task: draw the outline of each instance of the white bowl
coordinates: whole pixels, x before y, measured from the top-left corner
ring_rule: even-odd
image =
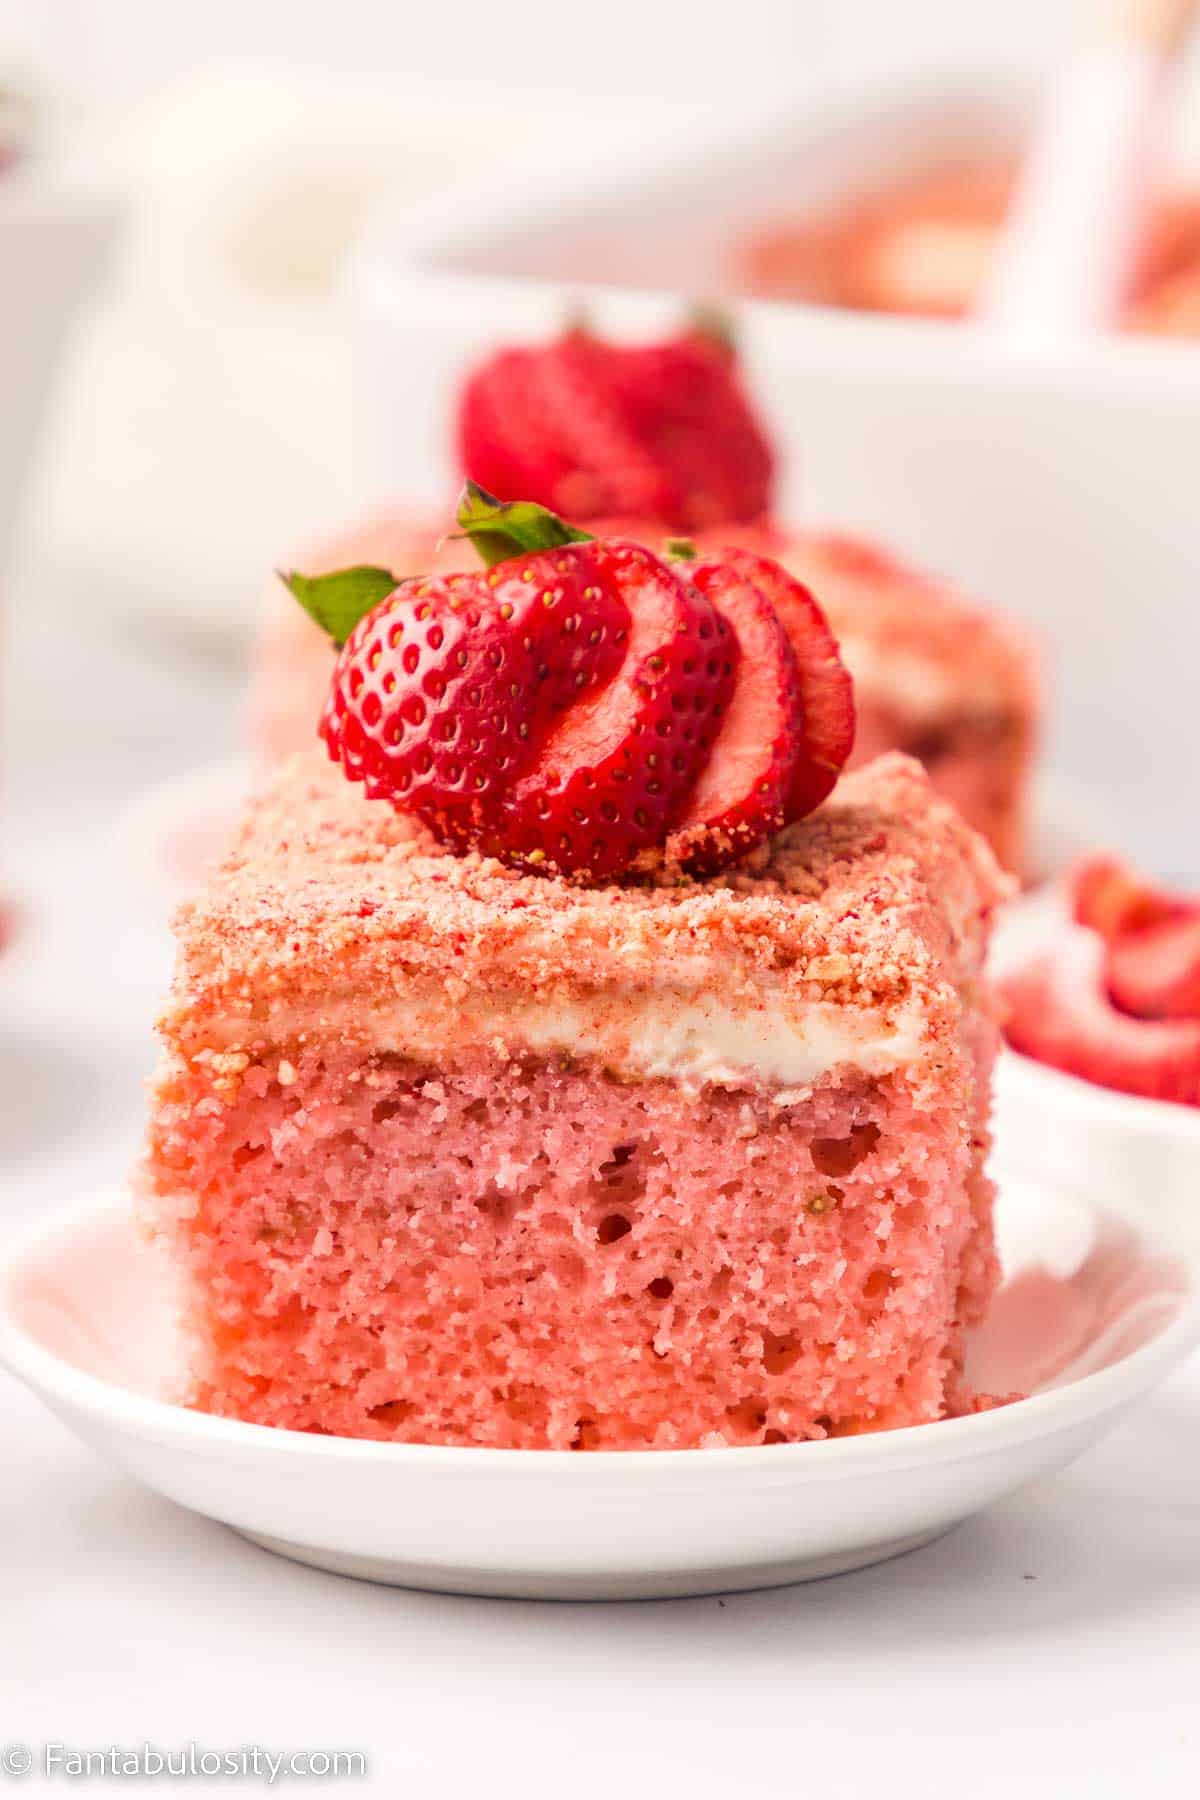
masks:
[[[1104,831],[1148,863],[1168,863],[1197,750],[1192,671],[1200,657],[1200,609],[1194,605],[1194,444],[1200,405],[1200,346],[1113,336],[1046,349],[961,326],[738,300],[730,305],[753,387],[787,456],[778,505],[782,515],[870,531],[1025,621],[1048,641],[1053,699],[1048,763],[1070,790],[1105,800]],[[544,336],[581,302],[599,327],[619,334],[654,332],[680,319],[682,298],[720,286],[720,251],[761,215],[817,202],[898,161],[982,146],[992,153],[1020,137],[1034,96],[1028,80],[968,76],[905,84],[875,82],[795,104],[788,115],[670,145],[634,141],[620,163],[608,158],[583,175],[445,201],[434,218],[379,214],[350,270],[350,299],[359,321],[365,455],[374,492],[435,500],[452,490],[452,402],[464,368],[497,342]],[[1138,755],[1129,755],[1129,720],[1136,720]]]
[[[1200,1243],[1180,1222],[1186,1209],[1163,1207],[1154,1231],[1132,1227],[1120,1196],[1106,1189],[1087,1204],[1067,1192],[1009,1185],[999,1215],[1010,1267],[1016,1271],[971,1349],[976,1379],[1006,1388],[1036,1381],[1033,1398],[945,1423],[820,1443],[725,1450],[570,1454],[380,1444],[267,1429],[186,1410],[159,1397],[178,1361],[171,1281],[163,1262],[137,1238],[127,1197],[88,1198],[11,1244],[0,1273],[0,1360],[96,1450],[177,1503],[224,1522],[268,1548],[328,1570],[381,1581],[456,1592],[548,1598],[656,1597],[775,1585],[850,1570],[917,1547],[1034,1478],[1064,1465],[1104,1432],[1200,1339]]]
[[[0,396],[0,560],[3,564],[55,371],[71,322],[100,271],[116,230],[119,215],[113,202],[103,196],[59,184],[34,165],[0,176]]]
[[[599,100],[518,107],[499,88],[472,94],[451,71],[431,87],[392,67],[374,72],[292,68],[204,64],[134,105],[102,112],[73,155],[75,165],[90,157],[129,194],[130,230],[117,281],[81,362],[56,449],[50,550],[57,575],[95,610],[99,604],[196,645],[242,647],[255,629],[258,588],[287,546],[319,539],[357,511],[361,502],[354,465],[351,334],[335,291],[336,268],[370,201],[384,191],[399,216],[456,186],[471,186],[502,141],[504,167],[549,150],[572,122],[591,132],[603,115]]]

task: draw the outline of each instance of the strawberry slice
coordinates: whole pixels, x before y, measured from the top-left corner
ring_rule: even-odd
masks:
[[[397,801],[458,842],[466,842],[504,785],[528,759],[532,749],[520,726],[537,710],[540,663],[530,636],[513,631],[510,621],[492,606],[477,576],[411,580],[401,584],[355,628],[338,659],[319,727],[330,754],[350,779],[362,781],[369,796]]]
[[[1095,856],[1079,861],[1067,876],[1067,886],[1075,921],[1111,941],[1124,933],[1160,923],[1178,915],[1182,906],[1170,894],[1148,883],[1125,862],[1109,856]]]
[[[667,848],[669,856],[694,873],[709,873],[740,857],[786,822],[788,805],[804,743],[804,717],[799,674],[791,644],[772,604],[746,575],[723,562],[703,562],[686,569],[691,580],[731,628],[739,650],[733,689],[707,762]]]
[[[461,849],[476,844],[519,772],[533,759],[557,716],[607,683],[624,659],[631,617],[619,594],[601,579],[589,548],[564,526],[548,548],[517,555],[488,572],[411,579],[396,585],[384,570],[356,569],[314,578],[288,576],[288,587],[341,645],[319,727],[330,754],[370,794],[412,811]],[[520,535],[520,508],[510,530]],[[538,542],[537,529],[525,534],[526,541]]]
[[[1001,994],[1007,1010],[1006,1033],[1011,1046],[1039,1061],[1102,1086],[1135,1095],[1200,1105],[1200,1021],[1165,1020],[1152,1022],[1128,1017],[1111,1006],[1103,984],[1103,947],[1097,939],[1084,939],[1068,951],[1045,955],[1002,983]]]
[[[797,667],[804,725],[803,740],[785,807],[786,820],[795,821],[813,811],[831,792],[852,750],[855,731],[855,710],[852,680],[840,657],[838,645],[823,612],[810,590],[770,557],[736,548],[714,552],[714,557],[741,574],[762,593],[774,609],[790,641]]]
[[[615,540],[598,540],[589,547],[603,587],[615,591],[629,608],[632,623],[624,664],[607,687],[570,708],[543,741],[537,756],[508,793],[497,823],[496,854],[517,861],[599,881],[625,870],[642,851],[661,845],[683,808],[715,741],[733,681],[736,646],[730,631],[707,598],[642,546]]]
[[[1185,1019],[1200,1020],[1200,912],[1194,911],[1120,935],[1108,947],[1106,963],[1107,988],[1115,1006],[1126,1013],[1144,1020]]]

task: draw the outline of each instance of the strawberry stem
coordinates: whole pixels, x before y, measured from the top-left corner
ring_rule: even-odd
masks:
[[[472,481],[467,481],[455,513],[461,536],[469,538],[487,567],[522,554],[591,541],[590,534],[577,530],[544,507],[528,501],[502,502]]]
[[[305,610],[330,637],[337,648],[342,646],[360,620],[397,588],[397,578],[387,570],[372,566],[358,566],[314,577],[295,572],[278,571],[280,579]]]
[[[697,546],[694,540],[682,537],[668,538],[664,545],[664,552],[669,560],[693,561],[699,556]]]

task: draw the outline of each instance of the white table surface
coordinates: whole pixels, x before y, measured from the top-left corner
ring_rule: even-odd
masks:
[[[1070,1470],[905,1560],[817,1585],[722,1599],[588,1607],[476,1601],[373,1588],[289,1565],[143,1491],[97,1459],[22,1389],[0,1375],[0,1745],[129,1745],[362,1749],[375,1787],[398,1795],[590,1795],[620,1784],[632,1795],[861,1796],[1036,1796],[1097,1800],[1194,1795],[1200,1784],[1200,1363],[1193,1362],[1143,1412]],[[225,753],[237,740],[239,681],[213,646],[192,661],[112,620],[76,571],[68,592],[50,534],[65,504],[45,478],[35,494],[29,540],[6,597],[0,870],[25,907],[25,931],[0,966],[0,1235],[16,1221],[121,1178],[137,1145],[154,1010],[170,961],[160,907],[112,852],[114,822],[146,781]]]

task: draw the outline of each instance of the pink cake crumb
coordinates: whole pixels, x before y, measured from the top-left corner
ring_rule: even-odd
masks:
[[[182,1124],[181,1167],[204,1176],[203,1231],[180,1210],[195,1279],[211,1300],[215,1355],[200,1382],[200,1403],[223,1414],[345,1435],[513,1446],[608,1447],[770,1442],[843,1433],[867,1423],[907,1424],[940,1417],[958,1356],[958,1328],[980,1315],[993,1283],[984,1183],[970,1179],[972,1153],[950,1112],[919,1112],[900,1089],[886,1096],[858,1084],[825,1085],[794,1105],[714,1091],[700,1101],[661,1081],[638,1090],[568,1067],[507,1071],[484,1059],[453,1074],[307,1056],[292,1070],[248,1074],[235,1105]]]
[[[845,783],[835,802],[780,838],[755,872],[683,887],[582,890],[447,853],[311,758],[293,764],[254,808],[235,854],[181,923],[182,953],[142,1184],[152,1228],[166,1238],[188,1277],[194,1347],[190,1400],[216,1413],[269,1425],[383,1440],[554,1449],[677,1448],[791,1442],[935,1420],[974,1403],[962,1382],[963,1330],[982,1315],[997,1280],[984,1161],[994,1026],[976,988],[989,914],[1004,889],[988,853],[910,764],[894,757]],[[644,999],[667,1015],[702,998],[764,1010],[780,994],[788,1006],[858,1010],[891,1031],[916,1018],[921,1044],[882,1073],[842,1060],[796,1087],[748,1069],[700,1081],[636,1071],[620,1018]],[[586,1004],[605,1022],[605,1051],[576,1055],[523,1042],[511,995],[547,1008]],[[404,1010],[431,985],[441,1004],[432,1028]],[[471,1023],[485,1001],[500,1007],[491,1033]]]

